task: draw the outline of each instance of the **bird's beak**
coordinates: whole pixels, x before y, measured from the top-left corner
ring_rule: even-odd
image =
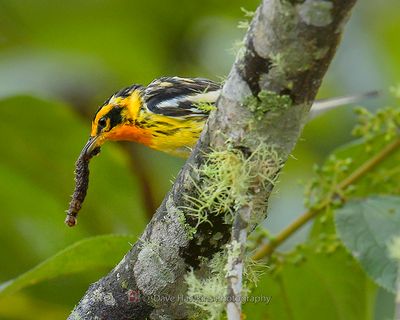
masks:
[[[86,158],[90,158],[97,154],[100,150],[101,142],[100,136],[98,135],[96,136],[91,136],[87,142],[82,150],[81,155]]]

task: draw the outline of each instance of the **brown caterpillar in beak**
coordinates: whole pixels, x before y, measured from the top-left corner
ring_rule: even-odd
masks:
[[[85,146],[77,160],[75,166],[75,188],[69,206],[66,217],[65,222],[69,227],[75,226],[77,222],[77,216],[82,206],[82,204],[86,196],[89,183],[89,161],[96,155],[100,152],[100,147],[94,148],[88,152],[88,148]]]

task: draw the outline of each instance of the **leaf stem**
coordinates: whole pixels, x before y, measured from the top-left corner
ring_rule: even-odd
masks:
[[[259,260],[272,254],[277,247],[279,246],[304,225],[309,221],[322,212],[332,202],[332,197],[326,197],[317,208],[313,208],[308,210],[291,223],[269,242],[260,247],[253,256],[253,260]],[[386,146],[375,155],[360,166],[347,177],[338,184],[338,190],[342,190],[349,186],[355,182],[378,165],[400,147],[400,138],[398,138]]]

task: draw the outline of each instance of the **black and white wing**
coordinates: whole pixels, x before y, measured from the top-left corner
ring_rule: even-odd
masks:
[[[208,79],[198,78],[163,77],[155,80],[148,85],[144,90],[142,98],[148,110],[154,113],[174,117],[207,116],[210,110],[201,106],[208,105],[215,105],[220,93],[221,85]]]

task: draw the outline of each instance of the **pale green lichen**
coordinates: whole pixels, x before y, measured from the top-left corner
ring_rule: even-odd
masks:
[[[246,18],[252,19],[254,17],[255,13],[255,11],[247,10],[246,8],[242,7],[240,9],[243,13]]]
[[[243,58],[246,51],[245,41],[242,39],[243,40],[238,40],[234,41],[233,46],[228,52],[237,57],[237,59],[242,58]]]
[[[257,286],[258,281],[261,275],[265,273],[265,269],[269,267],[265,263],[265,262],[253,260],[251,255],[246,255],[246,253],[243,257],[243,269],[242,292],[243,297],[250,292],[249,288]],[[231,267],[240,256],[242,249],[241,244],[235,240],[226,246],[225,257],[223,261],[224,267],[225,277],[237,276],[234,270],[231,269]]]
[[[116,301],[114,297],[113,296],[112,292],[104,292],[104,288],[101,286],[97,286],[99,287],[92,291],[92,298],[91,300],[95,302],[101,302],[105,304],[107,306],[114,306],[116,303]],[[89,301],[85,298],[83,301],[83,304],[87,304],[88,302]]]
[[[203,272],[189,271],[185,277],[185,280],[188,288],[186,301],[190,306],[195,306],[195,310],[191,312],[190,319],[220,319],[224,313],[227,300],[227,277],[231,276],[229,268],[230,263],[240,255],[240,244],[237,242],[233,242],[222,251],[217,253],[208,261],[203,261]],[[263,274],[266,268],[265,263],[252,260],[250,256],[244,256],[244,266],[242,296],[244,297],[250,292],[249,288],[255,286],[261,274]]]
[[[187,273],[185,280],[188,288],[187,293],[187,303],[195,307],[195,311],[191,315],[191,319],[204,319],[215,320],[219,319],[225,308],[226,286],[224,268],[226,263],[226,259],[223,254],[217,252],[208,264],[208,276],[204,276],[201,278],[192,270]]]
[[[255,13],[254,11],[249,11],[242,7],[241,10],[244,14],[244,17],[247,19],[239,21],[238,26],[239,29],[243,29],[248,30],[250,26],[250,20],[254,17]]]
[[[271,64],[269,72],[261,75],[259,82],[260,87],[265,87],[272,88],[277,91],[284,89],[282,88],[291,89],[293,86],[293,82],[287,78],[287,74],[290,70],[289,66],[287,61],[285,61],[286,58],[282,52],[280,52],[275,54],[271,54],[269,58]]]
[[[121,284],[121,288],[126,289],[128,288],[128,284],[129,285],[127,280],[123,280],[122,282],[121,280],[120,286]]]
[[[181,223],[185,230],[187,234],[188,239],[193,239],[193,237],[196,232],[196,228],[192,227],[191,225],[187,223],[185,215],[181,210],[177,210],[178,216],[178,221]]]
[[[226,276],[227,277],[237,276],[236,272],[232,269],[232,267],[235,263],[235,262],[239,257],[241,253],[241,245],[238,241],[234,240],[227,245],[227,254],[228,252],[227,259],[227,263],[226,263],[224,268]]]
[[[176,217],[176,218],[179,223],[183,228],[186,233],[188,239],[192,239],[194,234],[196,233],[196,228],[192,227],[187,221],[185,215],[185,213],[181,210],[175,207],[173,201],[171,196],[166,202],[166,206],[168,214],[166,217],[168,223],[171,217]]]
[[[246,255],[245,257],[245,261],[244,266],[245,264],[244,273],[244,280],[245,278],[243,289],[244,292],[249,292],[251,287],[257,287],[258,282],[262,275],[264,275],[269,267],[270,266],[265,263],[265,261],[257,260],[252,259],[251,255]]]
[[[209,215],[218,215],[223,214],[227,223],[231,222],[233,213],[253,199],[255,194],[264,191],[268,184],[273,184],[281,165],[277,153],[272,147],[268,146],[263,143],[259,143],[255,150],[249,155],[245,155],[241,150],[231,146],[224,150],[215,150],[206,156],[206,160],[202,166],[196,170],[197,177],[197,181],[193,180],[197,193],[192,196],[186,195],[185,197],[190,205],[182,208],[189,212],[188,214],[197,220],[197,226],[202,223],[208,222]],[[264,197],[262,202],[257,202],[257,206],[253,207],[254,212],[264,211],[265,207]]]
[[[324,58],[329,51],[328,47],[321,48],[320,44],[313,38],[308,39],[304,34],[301,24],[306,23],[315,26],[326,26],[332,22],[332,17],[331,10],[333,6],[331,1],[314,0],[298,1],[291,1],[283,0],[270,2],[261,7],[261,15],[265,17],[256,21],[252,28],[250,36],[255,51],[259,56],[272,62],[268,72],[260,76],[259,86],[262,88],[268,88],[276,92],[280,92],[284,89],[291,89],[293,85],[293,80],[298,74],[308,70],[313,66],[315,61]],[[302,41],[292,41],[297,38],[302,39]]]
[[[311,68],[315,59],[320,59],[321,51],[317,53],[318,58],[315,56],[318,49],[316,48],[314,40],[306,43],[301,42],[291,43],[281,49],[269,54],[269,59],[271,62],[270,70],[261,77],[259,83],[260,87],[268,87],[275,91],[280,91],[284,89],[291,89],[293,86],[293,81],[291,80],[295,74],[306,71]]]
[[[284,75],[287,76],[287,74],[294,74],[294,72],[301,72],[309,69],[311,66],[315,56],[315,54],[318,50],[314,49],[314,43],[309,43],[310,46],[313,47],[313,54],[311,55],[302,44],[297,44],[290,47],[275,54],[271,54],[270,58],[272,65],[272,70],[274,70],[276,74]]]
[[[324,27],[330,24],[333,20],[331,11],[333,7],[333,3],[329,1],[323,0],[306,0],[302,4],[298,6],[298,11],[301,18],[305,23],[313,26],[320,27]]]
[[[160,251],[160,244],[153,242],[144,241],[136,262],[134,271],[138,287],[148,296],[154,295],[160,292],[160,290],[167,286],[167,284],[173,283],[175,279],[175,276],[169,266],[163,258]]]
[[[253,11],[246,10],[245,8],[241,8],[241,9],[244,14],[245,20],[242,20],[238,22],[238,28],[241,29],[247,30],[249,29],[251,24],[251,20],[255,14],[255,12]],[[238,59],[243,57],[246,50],[245,41],[243,40],[236,40],[233,45],[233,48],[230,50],[234,56],[235,55]]]
[[[265,114],[271,112],[273,113],[282,110],[287,109],[291,107],[293,103],[291,98],[287,95],[280,95],[271,91],[263,90],[259,92],[258,97],[251,96],[247,97],[244,104],[254,115],[255,119],[262,120]]]
[[[247,20],[242,20],[238,22],[238,28],[241,29],[248,30],[250,26],[250,22]]]
[[[216,110],[216,107],[214,103],[210,103],[203,102],[195,104],[195,107],[200,110],[203,111],[208,112],[212,112],[210,111]]]
[[[166,304],[171,305],[171,302],[155,299],[154,295],[174,296],[179,294],[182,289],[178,286],[171,286],[184,271],[184,266],[183,259],[179,253],[181,248],[187,246],[189,240],[188,235],[184,227],[180,221],[172,196],[167,201],[166,211],[163,217],[154,221],[151,227],[153,232],[144,234],[141,240],[141,247],[136,260],[133,265],[133,270],[137,286],[153,306],[161,307]]]
[[[94,290],[93,291],[92,296],[92,300],[95,301],[102,301],[103,299],[103,288],[100,286]]]
[[[116,303],[116,301],[111,292],[108,292],[104,294],[103,300],[105,305],[110,306],[114,306]]]

